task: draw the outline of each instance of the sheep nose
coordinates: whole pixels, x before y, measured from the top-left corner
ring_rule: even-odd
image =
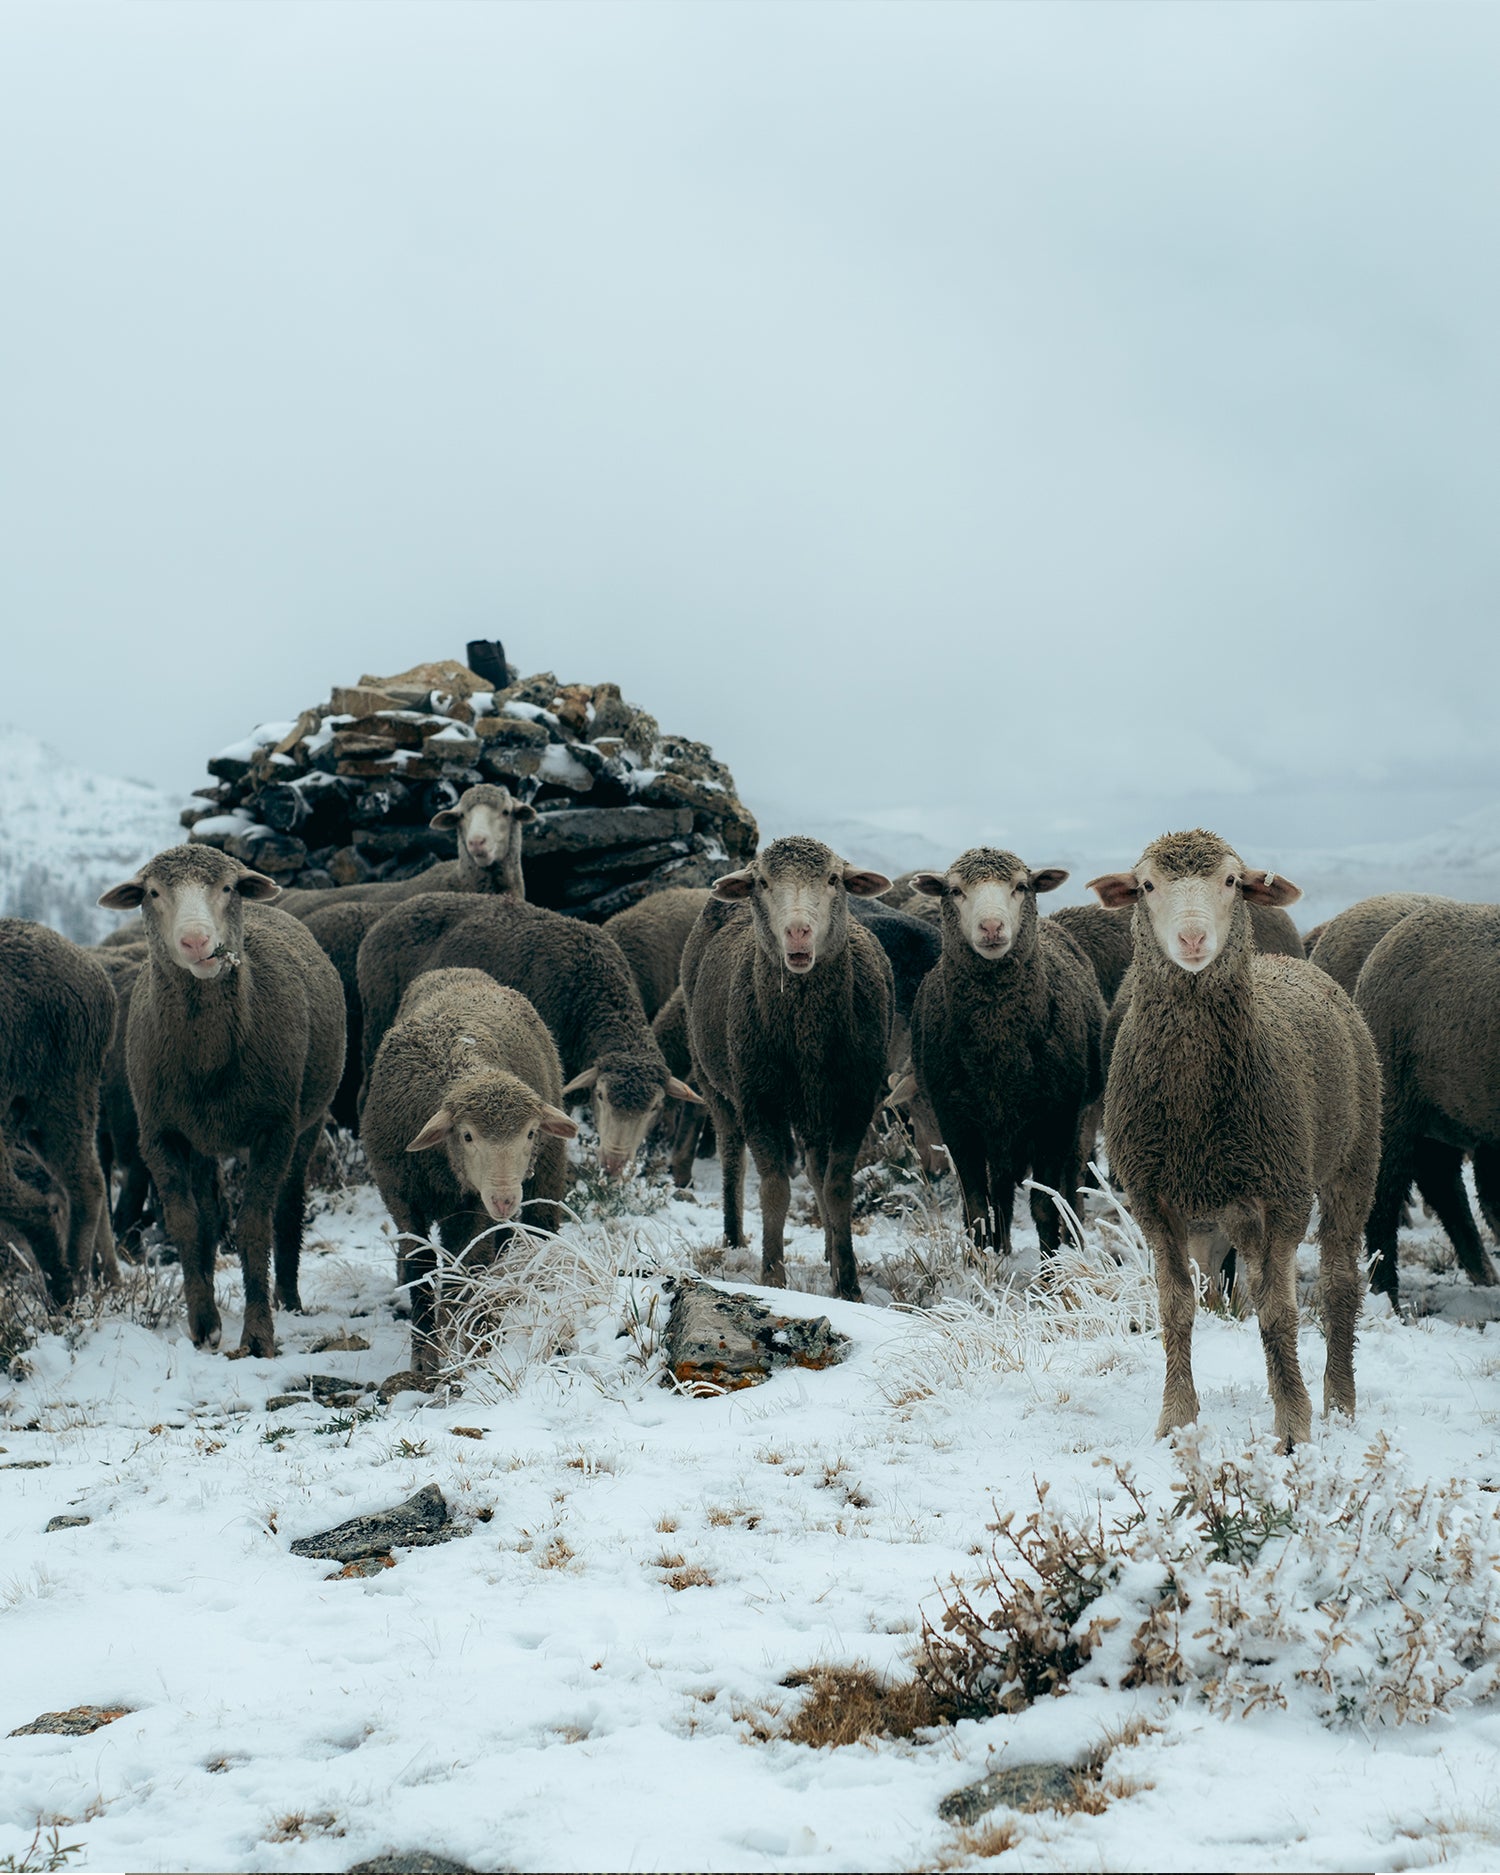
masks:
[[[517,1201],[514,1195],[491,1191],[486,1197],[486,1206],[492,1216],[499,1220],[509,1218],[515,1210]]]
[[[601,1163],[606,1175],[617,1178],[623,1176],[629,1162],[627,1155],[615,1152],[602,1152]]]
[[[1185,927],[1179,931],[1178,942],[1184,952],[1196,955],[1205,948],[1207,941],[1207,930],[1201,927]]]
[[[813,935],[811,925],[806,923],[789,923],[784,930],[787,938],[795,948],[806,948]]]
[[[179,934],[178,941],[180,948],[191,962],[204,962],[215,947],[214,934],[201,928],[189,928]]]
[[[986,944],[993,945],[999,944],[1006,937],[1003,920],[992,918],[979,920],[979,927],[982,939]]]
[[[470,838],[467,843],[469,852],[477,859],[484,860],[489,856],[489,845],[487,840]]]

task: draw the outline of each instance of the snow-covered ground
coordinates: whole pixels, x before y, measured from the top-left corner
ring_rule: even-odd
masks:
[[[1494,1868],[1500,1861],[1495,1670],[1500,1658],[1500,1359],[1494,1295],[1469,1288],[1428,1226],[1404,1237],[1408,1323],[1368,1303],[1358,1351],[1358,1423],[1317,1423],[1314,1444],[1291,1462],[1275,1455],[1255,1324],[1205,1311],[1195,1341],[1202,1437],[1177,1448],[1153,1440],[1162,1370],[1144,1267],[1122,1236],[1108,1255],[1096,1223],[1058,1303],[1014,1293],[987,1304],[952,1256],[952,1233],[919,1198],[907,1217],[873,1216],[857,1240],[868,1302],[829,1301],[819,1233],[799,1214],[787,1292],[757,1292],[786,1313],[826,1313],[854,1344],[846,1364],[721,1397],[690,1398],[661,1385],[662,1271],[696,1267],[725,1282],[754,1276],[750,1256],[719,1257],[715,1167],[701,1163],[692,1200],[638,1186],[625,1213],[571,1224],[503,1348],[449,1401],[408,1394],[365,1414],[266,1403],[313,1371],[375,1382],[406,1363],[388,1223],[368,1186],[320,1197],[304,1263],[305,1318],[281,1318],[278,1359],[237,1361],[190,1348],[175,1310],[155,1319],[173,1272],[84,1329],[42,1341],[0,1396],[0,1467],[0,1503],[0,1864],[55,1824],[82,1869],[338,1870],[387,1851],[428,1849],[481,1869],[796,1870],[971,1868],[1236,1869]],[[1036,1509],[1111,1529],[1133,1506],[1107,1459],[1126,1467],[1149,1513],[1117,1585],[1093,1610],[1118,1622],[1061,1697],[909,1738],[813,1748],[780,1735],[808,1694],[783,1682],[808,1667],[862,1665],[901,1677],[949,1578],[975,1584],[999,1513]],[[1249,1568],[1178,1561],[1189,1604],[1176,1623],[1188,1684],[1126,1686],[1126,1640],[1160,1599],[1179,1479],[1237,1458],[1263,1497],[1299,1506]],[[362,1580],[289,1553],[293,1539],[392,1504],[433,1483],[472,1532]],[[1001,1764],[1101,1759],[1093,1804],[949,1825],[939,1801]],[[91,1736],[4,1736],[41,1713],[87,1703],[132,1709]],[[1323,1351],[1308,1315],[1301,1352],[1316,1397]],[[221,1272],[227,1347],[236,1339],[238,1276]],[[311,1353],[314,1342],[348,1329],[369,1351]],[[1013,1274],[1028,1276],[1036,1240],[1022,1229]],[[88,1516],[88,1526],[45,1532],[56,1515]]]
[[[178,819],[179,801],[147,783],[102,776],[71,763],[33,734],[0,725],[0,915],[37,919],[79,942],[94,943],[120,922],[118,916],[97,908],[99,893],[131,874],[142,860],[185,837]]]

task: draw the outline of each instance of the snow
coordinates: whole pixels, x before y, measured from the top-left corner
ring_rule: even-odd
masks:
[[[297,726],[296,719],[286,721],[266,723],[256,726],[249,736],[218,751],[214,759],[249,762],[260,748],[277,743],[292,733]]]
[[[510,699],[503,705],[502,713],[509,717],[541,723],[552,729],[561,729],[560,719],[552,712],[540,706]]]
[[[538,774],[540,781],[576,789],[586,789],[592,786],[592,775],[569,751],[564,744],[551,744],[544,750]]]
[[[1494,1867],[1500,1850],[1494,1771],[1500,1716],[1479,1675],[1432,1723],[1325,1719],[1292,1670],[1315,1657],[1319,1611],[1290,1601],[1338,1538],[1334,1523],[1269,1544],[1251,1584],[1260,1620],[1285,1582],[1289,1636],[1243,1670],[1285,1682],[1287,1704],[1234,1718],[1199,1687],[1122,1689],[1117,1670],[1144,1576],[1126,1575],[1109,1606],[1126,1617],[1064,1696],[908,1740],[812,1750],[775,1735],[803,1696],[781,1684],[795,1670],[832,1663],[900,1674],[949,1577],[972,1583],[999,1511],[1035,1509],[1038,1478],[1059,1515],[1114,1518],[1123,1499],[1104,1456],[1127,1466],[1155,1515],[1171,1507],[1186,1465],[1236,1457],[1277,1491],[1300,1475],[1323,1506],[1351,1485],[1382,1436],[1381,1497],[1452,1481],[1451,1527],[1492,1528],[1500,1466],[1492,1295],[1468,1287],[1427,1224],[1404,1237],[1410,1323],[1367,1303],[1358,1356],[1358,1422],[1317,1424],[1314,1443],[1290,1462],[1271,1452],[1263,1366],[1254,1322],[1205,1312],[1195,1339],[1201,1434],[1174,1448],[1152,1438],[1162,1375],[1143,1263],[1124,1237],[1073,1306],[982,1295],[950,1259],[952,1216],[873,1217],[858,1241],[868,1303],[832,1301],[804,1186],[794,1199],[788,1292],[750,1290],[786,1314],[825,1314],[854,1344],[847,1363],[819,1373],[787,1369],[753,1391],[691,1400],[661,1386],[662,1270],[701,1266],[720,1282],[754,1278],[749,1253],[719,1253],[714,1167],[703,1163],[692,1198],[634,1183],[617,1218],[588,1211],[528,1275],[502,1348],[445,1404],[409,1394],[362,1419],[311,1405],[265,1408],[311,1370],[374,1381],[406,1363],[388,1226],[374,1191],[358,1184],[319,1198],[304,1260],[305,1317],[280,1317],[276,1360],[197,1353],[147,1293],[39,1347],[0,1401],[0,1465],[44,1459],[46,1469],[0,1472],[0,1736],[45,1711],[87,1702],[135,1708],[89,1738],[9,1738],[0,1754],[0,1857],[23,1850],[39,1818],[63,1817],[88,1869],[322,1870],[418,1846],[485,1868],[817,1870],[984,1866],[971,1839],[938,1818],[940,1799],[1003,1762],[1082,1759],[1134,1716],[1156,1727],[1108,1757],[1115,1794],[1101,1813],[1015,1815],[1014,1869]],[[292,1539],[396,1502],[432,1482],[473,1533],[357,1581],[289,1553]],[[936,1273],[952,1298],[931,1313],[895,1308]],[[310,1353],[316,1338],[346,1328],[371,1341],[368,1353]],[[237,1336],[238,1277],[222,1268],[226,1347]],[[1018,1209],[1016,1280],[1036,1262],[1024,1204]],[[1308,1318],[1301,1350],[1315,1392],[1322,1345]],[[56,1514],[89,1515],[88,1527],[44,1534]],[[1494,1672],[1495,1634],[1468,1665]]]
[[[144,783],[94,775],[65,759],[36,736],[8,727],[0,727],[0,914],[35,919],[51,925],[80,942],[96,942],[119,924],[120,917],[96,906],[98,894],[129,877],[151,854],[187,838],[178,818],[179,799]]]

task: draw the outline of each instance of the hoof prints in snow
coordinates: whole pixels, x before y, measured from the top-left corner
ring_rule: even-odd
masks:
[[[851,1345],[848,1337],[833,1330],[826,1317],[792,1318],[775,1314],[751,1298],[723,1291],[706,1284],[683,1280],[674,1296],[665,1339],[668,1370],[682,1386],[734,1391],[768,1381],[774,1367],[792,1365],[819,1370],[843,1361]]]

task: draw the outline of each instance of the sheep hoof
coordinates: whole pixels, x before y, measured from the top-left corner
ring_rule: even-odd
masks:
[[[231,1358],[275,1358],[276,1346],[273,1331],[266,1328],[254,1327],[247,1323],[242,1333],[241,1345]]]
[[[293,1289],[289,1293],[278,1290],[277,1299],[277,1306],[284,1312],[300,1314],[304,1312],[297,1290]]]
[[[1155,1437],[1159,1439],[1166,1438],[1175,1430],[1195,1423],[1198,1417],[1198,1403],[1195,1397],[1188,1406],[1173,1408],[1164,1406],[1156,1428]]]

